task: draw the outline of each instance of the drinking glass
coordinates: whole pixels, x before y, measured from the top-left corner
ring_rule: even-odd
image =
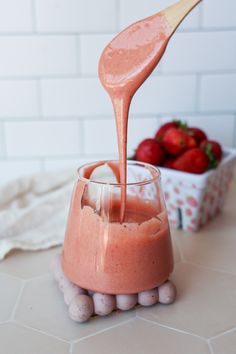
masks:
[[[173,260],[172,247],[167,214],[162,192],[160,178],[160,171],[152,165],[135,161],[127,161],[127,184],[123,185],[117,182],[119,175],[118,161],[104,161],[84,165],[78,169],[78,179],[75,185],[72,197],[62,255],[62,268],[67,277],[74,283],[86,289],[107,294],[130,294],[154,288],[166,281],[173,269]],[[122,189],[126,189],[125,215],[122,221],[120,214]]]

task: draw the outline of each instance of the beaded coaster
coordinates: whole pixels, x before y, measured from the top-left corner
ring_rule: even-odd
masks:
[[[115,311],[126,311],[139,306],[149,306],[154,305],[158,302],[162,304],[170,304],[174,302],[176,297],[176,289],[174,284],[168,280],[157,288],[141,292],[137,294],[111,295],[94,292],[80,287],[71,282],[64,274],[61,267],[61,257],[59,253],[52,258],[51,267],[53,274],[63,295],[65,304],[68,306],[68,312],[71,319],[77,322],[84,322],[93,317],[100,316],[105,316]]]

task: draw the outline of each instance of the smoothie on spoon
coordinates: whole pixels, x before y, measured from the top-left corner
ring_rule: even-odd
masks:
[[[182,0],[163,11],[131,25],[120,33],[107,45],[102,54],[99,63],[99,79],[111,98],[114,110],[116,122],[120,169],[120,183],[124,185],[121,192],[121,207],[120,220],[123,221],[125,212],[126,189],[125,191],[126,177],[127,145],[127,134],[129,107],[133,96],[137,90],[147,78],[158,64],[164,53],[168,42],[178,26],[186,15],[201,1],[199,0]]]

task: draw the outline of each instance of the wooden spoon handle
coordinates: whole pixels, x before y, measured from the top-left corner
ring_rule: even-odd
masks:
[[[180,0],[180,1],[164,10],[163,12],[172,28],[174,32],[176,28],[177,28],[182,21],[187,15],[196,5],[202,1],[203,0]]]

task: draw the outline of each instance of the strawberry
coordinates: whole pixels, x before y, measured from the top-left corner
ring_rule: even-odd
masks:
[[[191,137],[195,139],[198,144],[199,145],[202,141],[207,139],[207,136],[204,131],[198,128],[194,127],[189,127],[187,131],[188,131],[188,133]]]
[[[175,158],[169,158],[167,159],[166,159],[163,165],[165,168],[173,169],[174,167]]]
[[[189,136],[187,140],[187,147],[185,148],[190,149],[197,147],[197,142],[194,137]]]
[[[178,128],[170,128],[163,137],[162,144],[167,152],[172,155],[177,155],[184,151],[187,148],[196,146],[193,141],[194,139],[190,141],[190,137],[192,139],[186,132]]]
[[[158,130],[155,135],[155,139],[158,141],[162,141],[163,138],[168,130],[172,128],[179,128],[183,130],[187,130],[188,127],[186,123],[180,120],[173,120],[172,122],[168,122],[162,125]]]
[[[173,164],[173,168],[177,170],[191,173],[198,174],[204,173],[208,169],[209,161],[207,156],[201,148],[195,148],[185,152],[180,156],[176,158]]]
[[[158,141],[161,141],[163,138],[165,134],[169,129],[174,128],[178,128],[179,126],[179,121],[171,121],[173,122],[169,122],[162,125],[158,130],[155,135],[155,139]]]
[[[163,163],[165,156],[163,149],[160,144],[160,143],[155,140],[155,139],[150,138],[142,141],[139,145],[137,149],[135,154],[135,158],[136,160],[148,163],[155,165],[160,165]]]
[[[221,160],[223,154],[221,145],[217,142],[212,140],[203,140],[200,146],[203,151],[205,152],[208,157],[209,161],[209,167],[212,168],[216,168]]]

